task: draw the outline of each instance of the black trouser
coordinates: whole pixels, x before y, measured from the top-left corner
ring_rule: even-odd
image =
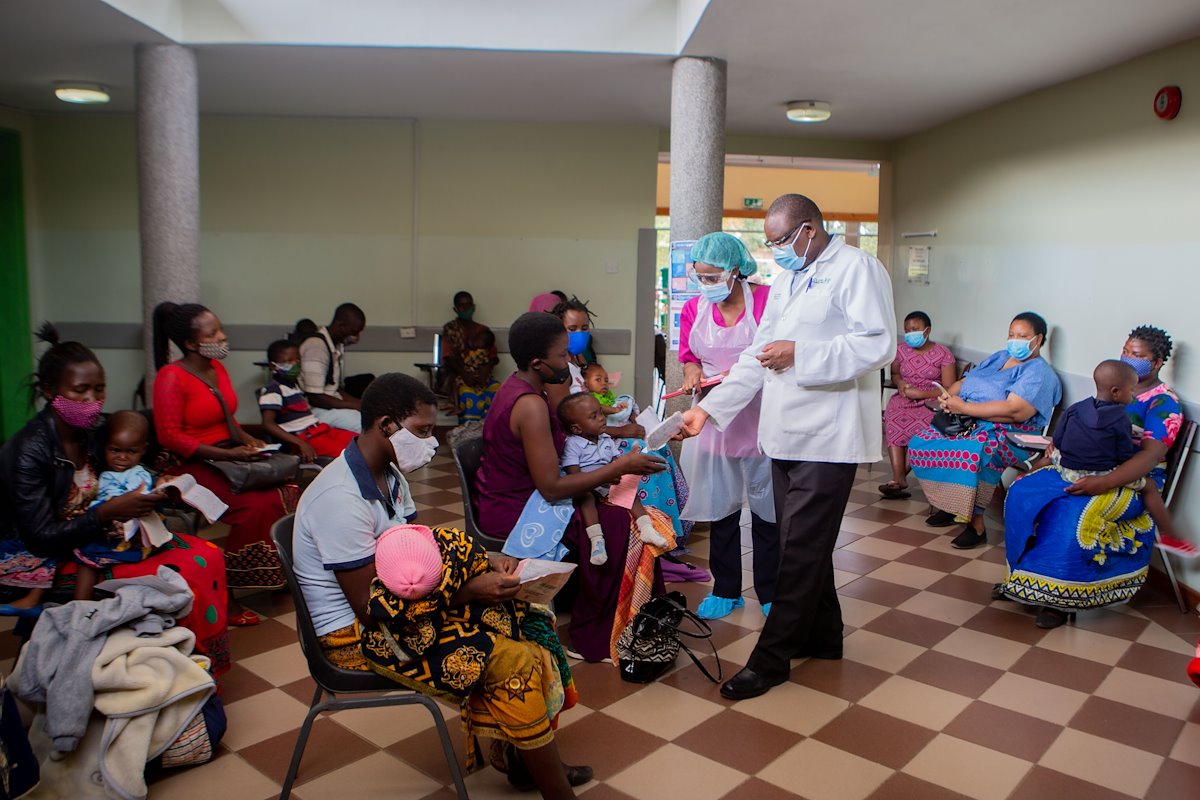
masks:
[[[709,564],[714,577],[713,595],[733,600],[741,596],[742,589],[741,528],[739,511],[710,524]],[[780,543],[777,525],[766,521],[752,513],[753,571],[755,592],[761,604],[773,602],[779,566],[779,551]]]
[[[772,678],[784,677],[790,669],[790,658],[808,650],[840,649],[843,626],[840,607],[834,584],[832,556],[858,464],[772,460],[772,479],[781,546],[781,556],[776,593],[772,608],[747,666],[761,675]]]

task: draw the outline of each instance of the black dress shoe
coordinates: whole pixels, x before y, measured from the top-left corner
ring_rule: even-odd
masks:
[[[991,600],[1010,600],[1004,589],[1005,583],[997,583],[993,585],[991,593]]]
[[[925,519],[925,525],[932,527],[949,527],[955,523],[955,515],[945,511],[938,510]]]
[[[986,529],[984,532],[977,532],[972,526],[968,525],[951,541],[952,548],[964,550],[971,549],[987,543]]]
[[[1073,621],[1076,616],[1076,612],[1068,612],[1046,606],[1044,606],[1039,609],[1035,618],[1035,624],[1038,628],[1045,629],[1051,629],[1056,628],[1064,624],[1068,621]]]
[[[786,681],[786,675],[778,678],[772,678],[761,675],[748,668],[744,668],[721,686],[720,693],[723,697],[733,700],[741,700],[763,695],[773,687]]]
[[[536,790],[536,785],[524,762],[518,757],[510,761],[507,776],[508,781],[517,791],[527,792]],[[589,766],[571,766],[563,764],[569,785],[573,787],[584,785],[593,779],[593,769]]]

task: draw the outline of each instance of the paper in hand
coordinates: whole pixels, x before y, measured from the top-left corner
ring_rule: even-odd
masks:
[[[193,476],[187,474],[183,474],[162,483],[157,490],[173,488],[179,492],[182,500],[198,510],[211,523],[216,521],[228,508],[213,492],[198,484]]]
[[[630,510],[637,497],[641,476],[634,474],[628,474],[623,476],[619,482],[609,487],[608,499],[611,504]]]
[[[515,573],[521,582],[516,597],[530,603],[547,604],[565,585],[577,565],[540,559],[524,559],[519,564]]]
[[[681,412],[676,412],[646,434],[646,446],[648,452],[660,449],[664,446],[678,433],[682,430],[684,425],[683,418]]]

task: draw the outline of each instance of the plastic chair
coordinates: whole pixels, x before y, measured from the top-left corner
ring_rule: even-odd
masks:
[[[1182,480],[1183,470],[1189,456],[1197,434],[1198,424],[1193,420],[1185,420],[1181,429],[1166,456],[1166,476],[1162,492],[1164,503],[1170,510]],[[1182,613],[1188,613],[1190,609],[1167,552],[1160,550],[1163,567]],[[1155,534],[1157,541],[1160,535],[1156,527]]]
[[[501,552],[506,540],[487,535],[480,530],[474,516],[472,497],[475,478],[481,462],[483,443],[482,436],[451,441],[451,450],[458,475],[463,498],[465,526],[468,534],[481,543],[490,551]]]
[[[433,718],[458,796],[464,800],[469,797],[439,704],[429,696],[405,688],[400,684],[373,672],[341,669],[326,659],[319,643],[303,593],[295,577],[293,552],[294,515],[288,515],[277,521],[272,528],[271,535],[277,547],[296,611],[296,625],[301,648],[317,688],[302,726],[280,794],[280,800],[287,800],[294,783],[312,725],[318,714],[328,711],[417,704],[425,707]],[[343,698],[337,695],[367,693],[374,696]],[[322,695],[329,695],[323,702]]]

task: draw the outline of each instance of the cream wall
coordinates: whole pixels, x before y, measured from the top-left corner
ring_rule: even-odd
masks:
[[[766,167],[725,166],[723,208],[727,211],[740,212],[744,210],[743,200],[747,197],[756,197],[762,200],[765,208],[778,196],[792,192],[801,192],[815,201],[828,219],[842,214],[877,215],[879,208],[879,177],[860,172]],[[658,167],[657,190],[657,204],[659,208],[670,207],[670,164],[659,163]]]
[[[593,301],[601,328],[632,328],[637,229],[653,224],[658,130],[650,128],[353,120],[205,117],[201,124],[202,299],[231,324],[278,324],[282,335],[302,315],[326,322],[336,303],[349,299],[363,307],[372,326],[440,325],[452,316],[451,295],[460,288],[475,292],[480,322],[505,327],[526,308],[532,294],[558,287]],[[71,321],[137,322],[140,316],[135,129],[131,116],[73,115],[34,116],[33,202],[39,223],[33,227],[30,274],[33,318]],[[127,404],[141,368],[134,351],[103,351],[114,408]],[[239,389],[242,419],[255,420],[252,392],[259,384],[258,353],[235,351],[227,363]],[[427,354],[351,353],[346,368],[353,372],[414,371]],[[632,355],[606,359],[616,369],[631,370]],[[499,369],[505,375],[513,366],[506,358]],[[414,267],[414,223],[418,233]]]
[[[1029,308],[1044,314],[1052,328],[1051,360],[1059,371],[1087,377],[1099,360],[1118,356],[1126,334],[1136,324],[1151,323],[1168,329],[1178,348],[1163,375],[1187,401],[1200,402],[1200,316],[1197,312],[1200,253],[1197,192],[1200,187],[1200,114],[1194,101],[1200,94],[1200,41],[1192,41],[1067,84],[1048,89],[895,143],[893,151],[896,307],[899,315],[918,307],[932,314],[937,339],[983,352],[1001,349],[1010,317]],[[905,280],[906,251],[900,233],[937,229],[938,238],[917,240],[933,246],[930,286],[910,285]],[[1200,532],[1200,461],[1192,465],[1176,509],[1186,531]],[[1163,123],[1152,114],[1152,99],[1159,86],[1180,84],[1186,99],[1180,116]],[[1200,588],[1200,571],[1192,570],[1189,583]]]

